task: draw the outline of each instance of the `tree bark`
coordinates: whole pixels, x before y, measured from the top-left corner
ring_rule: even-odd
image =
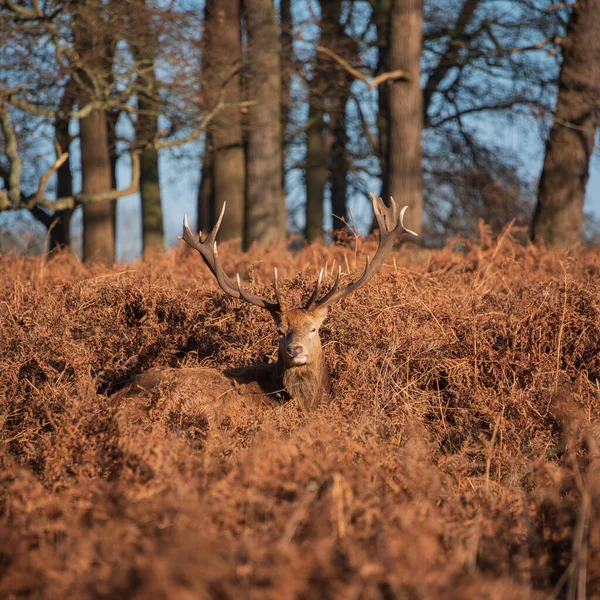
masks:
[[[323,223],[324,211],[323,207],[325,188],[327,177],[327,165],[328,157],[326,125],[324,119],[324,112],[321,107],[325,99],[316,92],[312,92],[309,102],[309,108],[308,119],[311,124],[306,134],[306,164],[305,168],[306,178],[306,215],[305,238],[310,243],[323,237]]]
[[[330,124],[333,140],[330,156],[331,202],[333,217],[332,229],[335,231],[345,229],[347,221],[347,179],[349,164],[346,147],[348,140],[346,125],[346,107],[350,93],[352,81],[351,77],[346,77],[345,86],[337,95],[332,98],[329,111],[330,117]],[[343,77],[342,73],[338,74]]]
[[[423,214],[423,190],[421,137],[423,124],[422,93],[420,83],[420,61],[422,46],[423,0],[392,0],[389,36],[389,70],[401,69],[410,72],[410,81],[397,80],[389,83],[389,113],[387,151],[387,170],[384,174],[384,188],[402,205],[409,205],[404,221],[408,228],[420,234],[422,230]]]
[[[95,110],[86,117],[80,120],[80,133],[82,172],[82,192],[93,193],[109,191],[112,187],[112,172],[108,140],[107,119],[105,111]],[[81,79],[92,89],[86,71],[91,71],[100,76],[107,73],[111,67],[103,32],[104,28],[98,8],[91,5],[82,5],[77,7],[74,22],[76,47],[84,67],[80,73]],[[83,225],[84,229],[83,250],[83,258],[85,262],[98,261],[111,264],[115,261],[115,236],[113,212],[114,201],[100,201],[83,205]],[[79,104],[83,105],[91,100],[87,89],[81,89],[79,93]]]
[[[137,26],[131,29],[135,36],[130,42],[132,49],[140,70],[139,78],[138,109],[136,128],[136,137],[138,142],[145,146],[140,155],[140,190],[142,214],[142,241],[143,255],[150,251],[164,252],[164,231],[159,169],[159,152],[148,144],[157,137],[159,129],[156,113],[160,108],[160,97],[154,64],[157,51],[157,45],[149,8],[144,0],[138,0],[138,8],[136,16]]]
[[[210,231],[214,224],[214,197],[213,174],[213,165],[212,165],[214,154],[212,148],[212,140],[209,132],[206,132],[205,139],[205,147],[202,159],[201,172],[198,194],[197,211],[197,225],[198,231]]]
[[[112,171],[107,136],[106,113],[100,110],[95,110],[88,116],[80,120],[80,133],[82,172],[82,191],[89,194],[108,191],[112,188]],[[84,229],[83,252],[83,260],[87,262],[100,261],[110,265],[115,262],[115,240],[113,200],[88,203],[83,205],[83,225]]]
[[[281,75],[276,14],[272,0],[245,0],[245,10],[247,27],[250,97],[257,103],[249,109],[250,130],[248,136],[246,223],[244,245],[247,249],[254,242],[263,245],[284,239],[286,234],[286,221],[285,200],[282,186],[281,127],[280,101],[281,95]]]
[[[207,212],[210,216],[209,228],[212,227],[221,210],[223,203],[227,201],[227,208],[219,232],[220,240],[238,240],[240,247],[244,236],[244,210],[246,175],[246,164],[242,133],[241,112],[239,106],[232,106],[221,111],[212,123],[207,138],[211,141],[206,150],[212,154],[209,161],[203,164],[202,179],[210,177],[212,182],[203,184],[212,188],[211,196],[205,196],[213,201]],[[205,7],[205,31],[203,64],[205,101],[211,109],[221,97],[228,104],[237,105],[241,100],[240,74],[242,57],[240,0],[207,0]],[[210,172],[203,167],[209,163],[211,167]]]
[[[348,221],[347,208],[348,172],[350,164],[346,147],[348,142],[346,115],[346,109],[354,80],[353,76],[336,63],[332,76],[336,83],[336,87],[330,98],[329,108],[330,126],[332,141],[329,159],[329,167],[331,187],[331,201],[333,217],[332,228],[333,232],[345,229]],[[341,13],[341,3],[338,3],[337,24],[337,31],[335,47],[336,52],[347,60],[351,62],[358,52],[357,44],[353,38],[345,34],[344,27],[340,21]]]
[[[589,165],[593,152],[596,132],[600,123],[600,73],[598,66],[600,59],[600,0],[579,0],[573,9],[563,44],[563,58],[558,83],[558,96],[553,126],[546,144],[545,158],[539,184],[538,197],[532,225],[532,238],[549,246],[565,247],[581,242],[583,229],[583,211],[585,191],[589,176]]]
[[[389,124],[389,85],[385,84],[377,88],[378,100],[377,124],[379,145],[379,159],[382,178],[381,197],[386,199],[389,195],[389,180],[387,176],[387,162],[388,148],[387,144]],[[376,75],[389,71],[389,36],[391,13],[391,0],[375,0],[374,5],[374,16],[377,38],[378,58],[376,70]],[[376,220],[373,216],[373,228],[376,224]]]
[[[291,0],[280,0],[280,23],[281,31],[280,35],[281,55],[281,71],[282,75],[281,84],[281,125],[282,147],[282,185],[285,190],[285,159],[287,148],[286,136],[289,124],[289,117],[291,106],[291,82],[293,70],[293,58],[294,54],[293,45],[293,23],[291,11]]]
[[[50,233],[50,249],[70,247],[70,224],[72,213],[72,209],[67,209],[53,212],[53,218],[56,222]],[[70,156],[59,168],[57,172],[57,198],[73,196],[73,189]],[[57,118],[55,122],[55,141],[60,149],[59,153],[70,151],[69,119]],[[74,81],[70,78],[66,83],[59,107],[62,112],[68,112],[72,110],[75,100]]]
[[[323,237],[324,198],[331,150],[333,141],[331,123],[327,124],[324,118],[326,113],[330,112],[328,105],[339,95],[338,78],[338,64],[332,61],[322,62],[317,52],[314,61],[314,75],[311,83],[308,120],[310,125],[307,131],[306,162],[306,191],[307,195],[306,212],[306,228],[305,235],[308,242],[312,242]],[[327,1],[321,0],[320,39],[318,44],[330,48],[340,38],[345,36],[339,25],[342,7],[341,0]]]
[[[159,154],[157,150],[151,147],[145,147],[140,156],[140,190],[142,210],[142,241],[143,253],[154,250],[164,252],[164,240],[163,217],[160,185],[159,164]],[[139,126],[144,127],[145,135],[149,135],[151,128],[155,137],[158,132],[157,118],[150,118],[138,120]],[[138,107],[143,109],[147,106],[141,97],[138,101]],[[146,123],[143,121],[151,121]]]

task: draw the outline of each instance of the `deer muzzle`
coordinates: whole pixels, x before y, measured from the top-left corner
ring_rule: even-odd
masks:
[[[307,363],[308,357],[305,347],[301,344],[297,343],[293,343],[287,346],[286,351],[287,357],[290,363],[296,366],[299,365],[303,365]]]

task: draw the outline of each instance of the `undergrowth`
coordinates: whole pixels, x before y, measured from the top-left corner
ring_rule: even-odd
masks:
[[[63,253],[42,264],[39,259],[0,257],[0,596],[11,598],[513,598],[600,597],[600,277],[600,256],[597,251],[550,252],[516,244],[507,233],[495,241],[484,235],[478,243],[436,251],[398,250],[371,284],[332,309],[321,333],[333,382],[331,403],[306,417],[292,401],[281,405],[241,397],[235,409],[212,420],[194,407],[194,387],[174,399],[160,386],[144,399],[117,393],[134,377],[154,367],[210,367],[220,370],[275,360],[276,335],[268,314],[223,296],[198,256],[183,247],[162,258],[109,268],[84,266]],[[341,264],[347,277],[355,276],[374,241],[357,248],[312,246],[293,254],[277,247],[236,257],[221,249],[227,272],[241,271],[254,292],[269,294],[272,268],[276,263],[289,304],[306,297],[321,265]]]

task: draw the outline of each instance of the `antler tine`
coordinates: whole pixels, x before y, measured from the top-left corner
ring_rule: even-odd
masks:
[[[319,300],[315,303],[319,306],[322,306],[331,297],[335,294],[339,286],[341,271],[342,270],[341,265],[338,265],[338,271],[333,285],[324,297]],[[368,263],[368,257],[367,259],[367,265]]]
[[[325,269],[321,268],[314,290],[312,294],[307,302],[304,309],[310,311],[314,306],[317,300],[320,291],[320,287],[322,280],[324,270]]]
[[[198,251],[207,266],[215,277],[222,290],[228,295],[234,298],[241,298],[253,305],[261,307],[272,312],[277,312],[281,311],[278,292],[276,304],[267,300],[243,290],[239,284],[239,277],[237,286],[224,271],[219,260],[216,237],[225,213],[226,202],[224,202],[218,219],[212,230],[204,241],[200,234],[197,238],[191,231],[188,224],[187,215],[184,215],[183,226],[183,234],[179,237],[193,248]]]
[[[237,273],[236,276],[237,289],[242,299],[251,304],[267,310],[271,312],[281,312],[281,307],[279,302],[274,303],[244,290],[241,285],[239,273]]]
[[[277,304],[279,305],[280,309],[283,307],[279,286],[278,272],[277,267],[274,266],[274,288]]]
[[[397,204],[392,196],[390,196],[391,210],[391,226],[392,224],[394,229],[397,226],[398,222],[398,204]],[[408,207],[404,207],[404,209]]]
[[[375,215],[381,232],[388,231],[394,227],[390,227],[392,224],[390,217],[390,209],[386,205],[384,201],[381,197],[378,197],[371,193],[372,202],[373,210]]]
[[[400,227],[402,228],[403,232],[408,233],[414,236],[418,237],[418,233],[415,232],[405,227],[403,221],[404,214],[408,206],[404,206],[400,213]]]
[[[398,239],[402,233],[408,233],[417,236],[415,232],[406,228],[402,222],[407,206],[400,210],[394,199],[390,197],[390,207],[386,206],[383,200],[371,193],[373,209],[380,228],[380,237],[379,246],[371,263],[367,257],[364,271],[358,279],[338,290],[339,273],[333,288],[320,300],[314,300],[311,306],[318,307],[328,306],[344,298],[366,284],[379,270]]]

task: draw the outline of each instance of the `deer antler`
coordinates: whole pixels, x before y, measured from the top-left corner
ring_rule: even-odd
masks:
[[[367,255],[365,268],[360,278],[338,290],[341,271],[339,266],[335,282],[332,287],[326,295],[318,299],[323,272],[322,268],[312,295],[306,305],[305,310],[312,310],[329,306],[341,300],[361,287],[371,280],[379,270],[401,234],[406,233],[417,236],[418,234],[406,228],[403,223],[403,217],[408,206],[399,210],[394,198],[390,197],[391,206],[387,207],[382,199],[371,193],[373,208],[381,233],[379,246],[371,264]]]
[[[218,255],[216,237],[225,212],[226,202],[224,202],[220,215],[213,229],[204,241],[201,234],[197,238],[190,230],[187,219],[187,215],[184,215],[183,226],[183,234],[179,237],[198,252],[216,279],[222,290],[228,295],[234,298],[242,299],[251,304],[272,312],[282,312],[282,306],[279,289],[277,268],[274,269],[274,286],[276,298],[276,302],[266,300],[243,289],[241,285],[239,274],[237,274],[235,284],[229,277],[222,268]]]
[[[391,206],[387,207],[382,199],[371,194],[374,212],[381,232],[380,243],[372,262],[367,255],[365,268],[360,278],[340,289],[339,284],[341,269],[340,266],[333,287],[319,300],[320,288],[324,270],[321,269],[315,288],[304,309],[308,311],[328,306],[344,298],[366,284],[379,270],[401,234],[406,233],[417,236],[418,234],[406,228],[403,223],[403,217],[408,206],[400,210],[392,197]],[[200,233],[198,238],[190,231],[186,214],[184,218],[182,239],[190,246],[199,252],[204,261],[215,277],[222,290],[231,297],[244,300],[249,303],[272,312],[283,312],[277,268],[274,268],[274,287],[276,302],[269,301],[242,289],[239,273],[234,283],[222,268],[218,255],[216,237],[224,215],[226,205],[224,201],[220,215],[213,229],[204,241]]]

